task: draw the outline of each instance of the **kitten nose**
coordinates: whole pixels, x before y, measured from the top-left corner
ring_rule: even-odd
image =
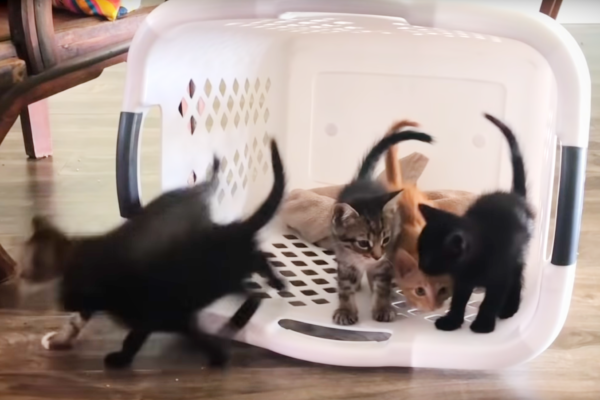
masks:
[[[383,254],[382,250],[380,246],[374,246],[371,253],[372,257],[376,260],[380,260],[382,258]]]

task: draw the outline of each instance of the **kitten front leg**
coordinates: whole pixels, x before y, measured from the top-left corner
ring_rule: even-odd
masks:
[[[379,322],[392,322],[395,318],[396,314],[391,304],[392,300],[392,277],[393,277],[391,265],[387,261],[376,267],[373,271],[369,273],[373,296],[373,300],[372,315],[373,319]]]
[[[441,317],[434,322],[437,329],[445,331],[452,331],[460,328],[463,323],[466,306],[472,294],[474,287],[470,285],[466,285],[455,279],[454,287],[454,291],[449,311],[446,315]]]
[[[338,294],[339,304],[338,308],[333,315],[333,321],[339,325],[354,325],[358,320],[358,312],[355,299],[355,294],[359,283],[363,273],[353,266],[338,263]]]
[[[132,329],[127,335],[123,343],[121,351],[111,353],[106,356],[104,360],[105,366],[112,369],[128,367],[131,364],[135,356],[139,351],[151,333],[150,331]]]
[[[476,333],[489,333],[494,331],[497,317],[505,301],[509,285],[505,282],[501,282],[485,288],[485,297],[479,308],[477,316],[471,325],[470,329]]]
[[[92,313],[88,312],[83,312],[74,314],[70,317],[68,322],[62,326],[58,332],[51,332],[42,338],[42,346],[48,350],[67,350],[72,348],[75,341],[92,316]]]

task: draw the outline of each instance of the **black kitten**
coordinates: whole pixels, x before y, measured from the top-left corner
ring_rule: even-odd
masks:
[[[485,117],[500,129],[506,138],[510,148],[513,171],[513,187],[510,193],[500,191],[480,196],[462,217],[421,204],[419,207],[427,223],[418,240],[419,266],[424,273],[431,275],[451,274],[454,279],[454,293],[448,313],[435,322],[437,329],[449,331],[457,329],[463,324],[465,308],[474,288],[479,287],[485,288],[485,297],[479,309],[477,317],[471,325],[471,331],[479,333],[488,333],[494,330],[497,317],[504,319],[512,317],[519,309],[526,249],[532,235],[533,214],[526,200],[526,184],[524,164],[518,143],[512,131],[496,118],[486,114]]]
[[[248,294],[243,284],[245,279],[255,272],[268,277],[269,284],[279,290],[284,288],[282,281],[276,276],[258,246],[255,234],[271,220],[278,208],[284,195],[285,179],[283,167],[276,144],[273,140],[270,147],[275,178],[271,192],[256,212],[246,220],[223,225],[210,222],[206,192],[210,191],[211,183],[201,188],[182,189],[164,194],[133,218],[108,234],[89,238],[70,239],[40,218],[34,219],[34,233],[28,244],[31,256],[26,278],[37,282],[55,277],[61,277],[60,299],[65,310],[78,312],[85,321],[98,311],[104,311],[130,329],[121,350],[107,355],[104,363],[109,367],[123,367],[129,365],[146,340],[152,332],[175,332],[191,337],[208,354],[211,365],[223,365],[226,361],[225,349],[216,338],[200,331],[196,318],[197,312],[225,295],[238,294],[249,297],[221,331],[231,335],[245,325],[258,307],[260,300]],[[169,232],[160,241],[154,238],[163,230]]]

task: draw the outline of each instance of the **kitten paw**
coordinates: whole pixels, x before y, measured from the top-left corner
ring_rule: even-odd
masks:
[[[380,322],[391,322],[395,320],[396,314],[393,308],[394,307],[388,306],[390,307],[384,307],[375,309],[372,311],[372,315],[374,320]]]
[[[73,346],[73,341],[68,339],[61,338],[57,332],[50,332],[44,336],[41,341],[42,346],[47,350],[58,351],[70,350]]]
[[[476,318],[469,328],[475,333],[489,333],[494,331],[495,327],[495,318]]]
[[[447,331],[453,331],[458,329],[462,326],[464,319],[455,317],[448,315],[441,317],[435,321],[435,325],[438,330]]]
[[[358,313],[352,310],[344,308],[338,308],[333,315],[333,320],[335,324],[346,326],[355,324],[358,320]]]
[[[498,315],[499,319],[507,319],[512,317],[518,312],[519,308],[519,304],[517,303],[516,305],[510,304],[506,304],[500,311]]]
[[[128,355],[122,352],[114,352],[107,355],[104,360],[104,363],[107,368],[114,369],[119,369],[124,368],[128,366],[132,363],[132,358]]]

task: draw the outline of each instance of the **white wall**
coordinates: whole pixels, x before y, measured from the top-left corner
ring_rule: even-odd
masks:
[[[600,0],[563,0],[557,20],[561,23],[565,24],[588,23],[600,23]],[[450,2],[455,1],[468,2],[480,4],[487,4],[496,6],[509,8],[526,12],[539,12],[542,0],[440,0]]]

